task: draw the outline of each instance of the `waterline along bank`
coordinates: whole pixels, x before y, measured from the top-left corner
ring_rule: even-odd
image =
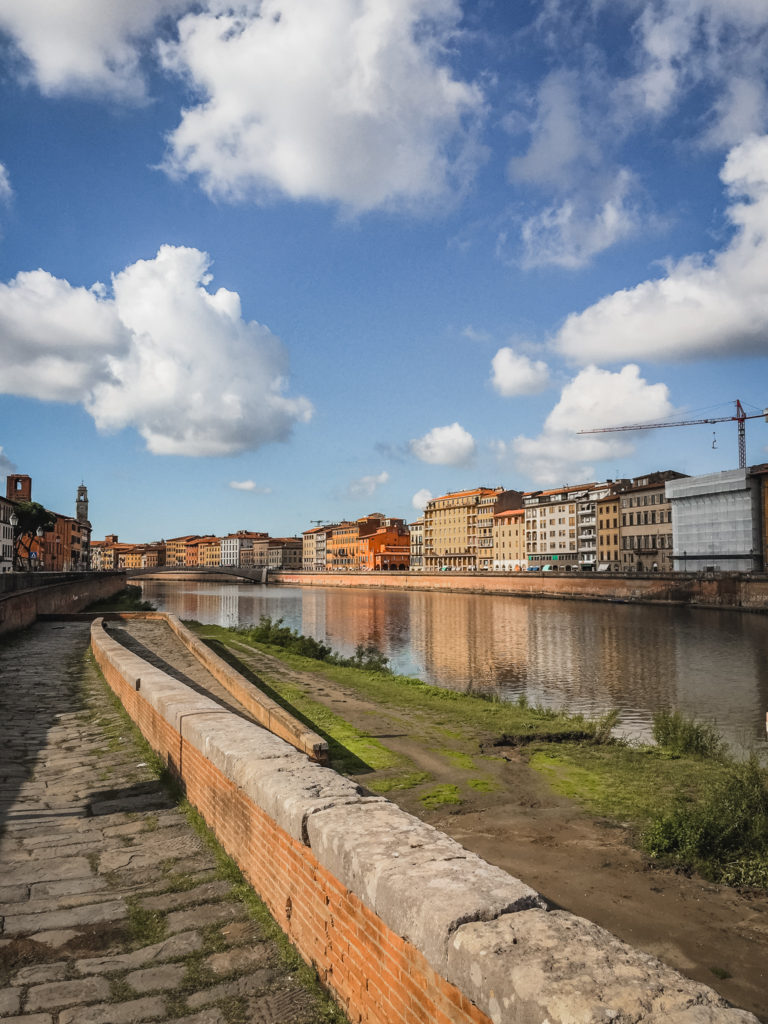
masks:
[[[642,574],[624,575],[601,573],[517,573],[507,574],[487,572],[465,573],[423,573],[399,572],[341,573],[325,572],[321,573],[281,571],[269,574],[269,582],[279,585],[412,590],[602,601],[624,603],[679,605],[706,608],[725,608],[758,612],[768,612],[768,574]]]

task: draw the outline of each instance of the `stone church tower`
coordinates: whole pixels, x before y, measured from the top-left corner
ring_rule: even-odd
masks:
[[[79,523],[90,525],[88,519],[88,499],[87,488],[82,482],[77,491],[76,506],[76,518]]]

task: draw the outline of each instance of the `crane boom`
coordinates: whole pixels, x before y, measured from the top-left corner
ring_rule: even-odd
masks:
[[[747,419],[765,418],[768,422],[768,410],[755,414],[746,414],[740,400],[736,399],[735,403],[736,411],[735,415],[664,422],[655,422],[579,430],[577,434],[591,434],[595,433],[653,429],[702,424],[711,424],[728,421],[736,421],[738,425],[738,442],[739,468],[746,468],[746,454],[745,423]]]

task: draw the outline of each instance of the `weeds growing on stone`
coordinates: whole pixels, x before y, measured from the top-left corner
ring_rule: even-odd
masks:
[[[167,922],[164,914],[158,911],[152,911],[142,907],[135,897],[126,897],[126,904],[128,912],[127,928],[131,945],[135,949],[161,942],[166,936],[167,930]]]

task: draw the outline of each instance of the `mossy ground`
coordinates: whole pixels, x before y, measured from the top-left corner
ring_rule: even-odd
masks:
[[[557,793],[577,802],[592,815],[627,827],[632,838],[652,857],[730,884],[768,885],[768,828],[763,849],[762,826],[750,829],[747,849],[728,854],[738,865],[730,867],[717,852],[692,846],[691,835],[703,813],[709,826],[714,815],[731,813],[718,809],[736,769],[711,730],[668,715],[664,723],[668,746],[631,745],[611,737],[612,715],[598,721],[521,703],[504,703],[436,687],[406,676],[328,664],[244,639],[243,635],[220,627],[192,624],[212,645],[246,661],[249,648],[270,655],[291,671],[287,673],[260,668],[258,676],[280,700],[330,741],[333,767],[348,774],[371,774],[364,783],[375,792],[396,794],[410,792],[424,811],[433,812],[460,806],[470,792],[492,800],[501,788],[496,753],[500,748],[524,760]],[[331,688],[378,710],[367,712],[379,733],[376,737],[358,727],[365,714],[358,709],[355,726],[317,697],[324,679]],[[388,738],[404,728],[420,738],[426,761],[441,762],[446,770],[436,774],[404,756]],[[314,680],[315,696],[310,697],[301,680]],[[680,736],[685,737],[691,753],[680,752]],[[690,737],[709,740],[700,750]],[[389,720],[392,731],[381,728]]]

